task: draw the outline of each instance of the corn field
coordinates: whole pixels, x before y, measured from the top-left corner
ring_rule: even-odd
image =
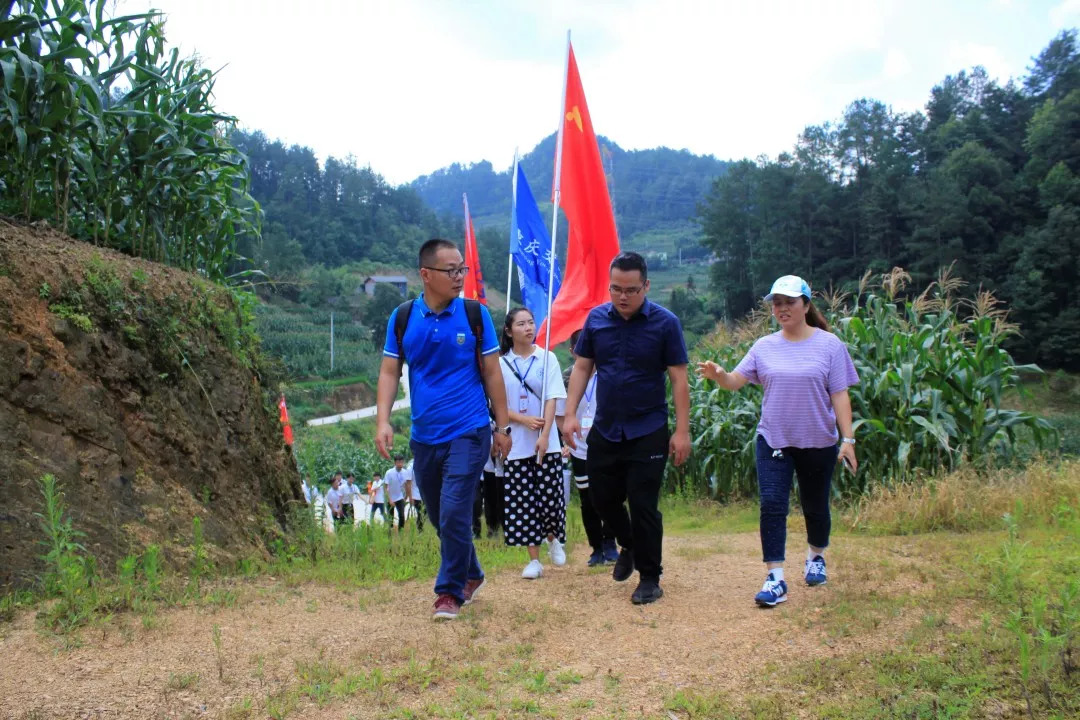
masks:
[[[257,307],[256,321],[264,353],[280,359],[289,377],[293,379],[316,377],[324,378],[354,376],[365,376],[373,385],[377,378],[382,355],[371,339],[371,330],[353,319],[345,312],[335,313],[334,339],[334,369],[330,369],[330,312],[299,306],[292,310],[264,302]]]
[[[248,194],[249,176],[246,160],[224,137],[234,118],[216,112],[212,97],[214,73],[166,46],[162,19],[156,12],[106,18],[106,0],[16,0],[0,4],[0,211],[28,219],[45,219],[67,234],[125,252],[201,272],[218,281],[227,277],[240,235],[258,236],[259,207]]]
[[[1029,413],[1001,408],[1003,392],[1018,385],[1021,373],[1040,373],[1036,365],[1017,366],[1001,343],[1016,330],[997,300],[985,290],[968,299],[960,296],[964,283],[945,271],[917,297],[903,294],[911,277],[898,268],[882,277],[879,287],[871,289],[869,271],[854,294],[832,293],[815,300],[835,333],[847,344],[861,381],[850,389],[860,466],[857,476],[837,469],[833,484],[836,495],[858,495],[877,484],[889,484],[970,463],[996,462],[1014,457],[1020,432],[1041,448],[1053,447],[1057,436],[1050,423]],[[756,495],[754,444],[762,397],[761,387],[748,385],[734,394],[691,375],[691,431],[694,447],[690,461],[668,479],[677,487],[722,498]],[[702,343],[699,355],[732,371],[756,339],[774,330],[768,309],[764,305],[733,331],[720,329]]]
[[[369,434],[364,434],[357,423],[310,428],[303,428],[299,430],[294,452],[300,475],[311,485],[317,485],[325,491],[334,473],[340,471],[345,474],[354,471],[358,486],[363,487],[375,471],[384,472],[393,464],[376,455]]]

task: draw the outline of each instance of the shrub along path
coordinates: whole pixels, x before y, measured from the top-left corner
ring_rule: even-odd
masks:
[[[830,552],[830,582],[812,590],[801,583],[802,522],[793,514],[788,547],[791,600],[774,610],[758,610],[751,601],[763,578],[756,532],[725,533],[714,516],[700,523],[685,522],[665,539],[665,597],[653,606],[635,607],[628,602],[633,583],[615,584],[604,570],[586,568],[582,545],[575,548],[565,569],[547,567],[541,581],[522,581],[515,570],[497,571],[457,621],[437,624],[429,620],[430,582],[413,581],[358,590],[319,584],[292,586],[276,578],[221,583],[213,603],[160,611],[147,622],[130,613],[81,632],[81,646],[58,650],[58,639],[41,633],[29,611],[0,627],[0,715],[13,718],[212,717],[416,718],[427,717],[742,717],[751,716],[906,717],[1027,716],[1024,692],[989,586],[1006,593],[1002,544],[1064,567],[1076,566],[1075,518],[1069,527],[1043,527],[1011,542],[1005,532],[878,537],[840,534]],[[1034,677],[1028,680],[1036,707],[1043,701]],[[1064,701],[1052,681],[1050,700]]]

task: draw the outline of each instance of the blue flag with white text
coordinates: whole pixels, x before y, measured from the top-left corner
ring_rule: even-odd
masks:
[[[516,265],[524,304],[533,314],[538,329],[547,316],[548,285],[551,262],[551,241],[521,166],[519,164],[511,227],[510,250]],[[554,270],[552,298],[557,295],[561,282],[560,270],[557,263]],[[538,344],[543,344],[543,339],[537,338]]]

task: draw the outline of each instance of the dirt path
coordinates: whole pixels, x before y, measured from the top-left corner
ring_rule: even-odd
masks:
[[[650,607],[635,607],[628,600],[635,583],[615,584],[609,570],[587,570],[580,548],[565,568],[548,568],[541,581],[525,582],[513,570],[495,574],[457,621],[437,624],[429,620],[430,582],[411,582],[358,591],[311,585],[291,589],[272,579],[238,585],[238,603],[228,608],[183,608],[159,612],[156,625],[146,630],[137,616],[123,616],[103,630],[85,630],[81,648],[62,650],[36,630],[33,616],[26,612],[0,631],[0,718],[241,717],[427,717],[576,717],[617,716],[686,717],[664,710],[664,700],[683,687],[736,697],[760,691],[777,666],[887,646],[920,615],[904,605],[869,633],[852,632],[835,639],[815,622],[822,612],[840,612],[871,576],[881,593],[919,594],[918,573],[897,572],[921,563],[891,539],[845,538],[830,555],[831,583],[811,590],[800,583],[803,546],[789,542],[790,602],[773,610],[759,610],[751,601],[762,580],[757,533],[677,537],[665,539],[665,598]],[[883,575],[863,560],[889,553],[891,570]],[[214,642],[214,627],[220,630],[220,658]]]

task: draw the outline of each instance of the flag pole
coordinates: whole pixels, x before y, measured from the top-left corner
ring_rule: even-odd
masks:
[[[512,248],[516,238],[513,236],[516,220],[517,190],[517,179],[519,158],[518,149],[516,146],[514,156],[514,160],[512,172],[512,196],[511,219],[511,233],[510,242],[508,248],[508,273],[506,297],[506,313],[509,314],[511,307],[511,292],[513,269],[513,257]]]
[[[566,108],[566,94],[571,46],[571,33],[568,28],[567,32],[562,91],[560,101],[560,110],[555,163],[552,218],[551,247],[549,259],[549,271],[547,304],[545,350],[542,381],[543,386],[541,408],[541,418],[545,413],[547,394],[547,385],[546,368],[551,351],[549,346],[551,333],[554,271],[556,261],[556,244],[558,211],[561,187],[561,169]],[[541,460],[538,453],[538,463]]]

